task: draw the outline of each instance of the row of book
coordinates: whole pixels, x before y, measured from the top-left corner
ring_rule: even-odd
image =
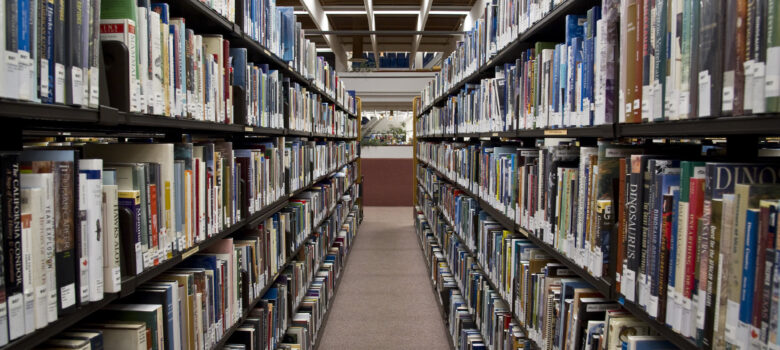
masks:
[[[622,309],[618,302],[607,298],[565,266],[548,255],[523,236],[502,227],[477,206],[463,211],[469,198],[450,185],[443,183],[433,193],[433,197],[425,193],[421,194],[418,199],[423,206],[424,217],[430,217],[430,222],[439,241],[446,242],[444,251],[454,259],[461,261],[458,265],[472,268],[478,272],[460,273],[463,279],[482,287],[483,293],[474,293],[473,298],[494,298],[500,313],[515,317],[520,329],[515,331],[519,338],[513,342],[529,349],[531,342],[542,349],[612,349],[621,347],[627,349],[678,349],[674,345],[655,333],[651,327]],[[494,349],[511,349],[511,347],[495,344]],[[474,241],[468,234],[475,234],[479,237]],[[471,222],[465,226],[459,226],[458,222]],[[497,286],[498,290],[491,289],[491,284]]]
[[[6,327],[12,326],[6,339],[12,340],[41,328],[80,305],[102,300],[105,293],[118,293],[124,279],[150,269],[266,208],[287,195],[286,179],[291,169],[285,160],[284,137],[263,142],[249,143],[236,148],[229,142],[217,142],[141,144],[113,144],[93,143],[68,147],[30,147],[21,152],[5,152],[0,156],[3,209],[4,290],[7,297],[7,320],[31,319],[25,322],[13,322],[0,328],[0,341]],[[342,145],[320,145],[333,150],[330,154],[346,165],[348,156],[335,154],[347,148]],[[328,164],[329,169],[337,170],[337,164]]]
[[[504,300],[492,288],[484,275],[475,264],[469,253],[452,240],[451,230],[430,204],[430,199],[426,205],[423,193],[417,196],[423,205],[422,210],[416,214],[418,231],[421,239],[428,237],[425,250],[427,256],[430,260],[431,255],[428,251],[434,248],[428,245],[434,244],[451,269],[448,282],[454,283],[457,294],[461,299],[467,315],[474,315],[473,325],[476,329],[479,339],[483,341],[486,349],[530,349],[531,345],[525,333],[514,320],[511,310]],[[450,327],[454,330],[455,325],[463,320],[457,320],[454,316],[459,313],[450,313]]]
[[[776,1],[760,2],[701,2],[692,0],[640,1],[606,1],[582,14],[567,14],[565,21],[565,39],[564,43],[540,42],[522,52],[515,63],[495,67],[495,77],[483,80],[477,85],[466,84],[457,97],[449,97],[458,101],[456,106],[447,105],[432,122],[458,125],[458,132],[501,131],[516,122],[517,129],[590,126],[616,122],[633,123],[780,112],[780,90],[776,82],[780,76],[767,60],[780,45],[780,35],[776,31],[780,20]],[[466,65],[444,65],[443,70],[422,93],[421,108],[429,106],[435,95],[439,97],[485,62],[467,56]],[[460,67],[463,74],[450,74],[451,67]],[[493,33],[493,28],[489,26],[487,36]],[[469,48],[470,36],[463,46]],[[489,40],[480,43],[489,46]]]
[[[218,35],[196,33],[185,25],[185,18],[172,17],[170,5],[166,3],[135,2],[131,0],[111,2],[72,0],[56,2],[21,0],[7,3],[3,8],[0,25],[6,29],[0,39],[5,51],[0,60],[0,72],[4,80],[20,82],[0,89],[0,96],[18,100],[72,105],[97,108],[100,101],[100,54],[102,42],[115,41],[123,43],[128,53],[111,53],[117,62],[127,62],[127,67],[111,66],[113,70],[126,69],[127,80],[110,87],[121,91],[128,101],[114,101],[114,105],[125,105],[128,111],[148,114],[268,127],[283,128],[282,82],[285,78],[277,70],[269,70],[268,65],[249,61],[246,48],[232,48],[228,39]],[[289,63],[299,57],[307,62],[297,69],[352,113],[356,112],[355,91],[348,91],[335,72],[322,57],[317,57],[313,44],[305,40],[306,50],[295,50],[295,45],[302,37],[302,31],[288,38],[278,24],[284,22],[285,28],[296,25],[293,9],[288,7],[275,8],[274,1],[263,1],[263,9],[257,1],[246,1],[244,5],[259,9],[269,25],[261,30],[269,38],[262,43]],[[236,3],[232,0],[207,1],[207,5],[229,20],[234,21]],[[241,100],[235,95],[234,86],[243,89]]]
[[[457,44],[454,52],[443,61],[441,71],[437,73],[432,81],[428,83],[421,93],[422,99],[421,106],[430,106],[434,100],[448,91],[451,87],[477,71],[495,55],[529,29],[532,25],[541,20],[558,6],[566,2],[566,0],[548,0],[536,2],[509,0],[491,0],[485,4],[484,10],[479,18],[475,19],[472,27]]]
[[[276,257],[278,243],[284,241],[287,227],[294,225],[297,213],[280,211],[251,229],[239,233],[237,237],[220,240],[208,250],[189,257],[175,267],[141,286],[132,294],[98,311],[80,323],[46,341],[39,349],[69,348],[94,350],[108,348],[140,350],[155,349],[210,349],[215,347],[232,327],[236,326],[229,338],[224,340],[225,348],[260,349],[279,349],[293,335],[298,335],[294,327],[307,322],[297,315],[289,314],[294,306],[295,290],[306,268],[313,268],[313,261],[321,264],[313,287],[319,281],[332,292],[332,283],[328,284],[330,278],[342,268],[344,246],[350,242],[357,230],[356,209],[341,222],[339,235],[313,235],[296,249],[297,255],[284,259],[280,265],[269,264],[269,258]],[[302,336],[299,344],[305,344]]]
[[[416,215],[415,226],[429,269],[431,282],[445,313],[445,319],[452,342],[456,349],[487,349],[486,345],[471,313],[467,302],[463,297],[461,290],[453,275],[446,257],[442,254],[442,249],[430,229],[423,215],[418,212]]]
[[[283,87],[285,91],[285,113],[288,117],[288,122],[287,129],[308,132],[315,132],[326,135],[341,137],[357,137],[359,122],[355,119],[350,119],[341,109],[336,109],[334,105],[323,102],[321,95],[309,90],[295,82],[288,82],[286,79]]]
[[[753,344],[777,344],[772,320],[775,304],[771,296],[777,292],[774,252],[776,243],[771,233],[776,221],[773,215],[778,166],[773,159],[763,159],[753,163],[722,162],[723,149],[708,146],[709,157],[702,157],[703,147],[698,144],[618,144],[602,142],[596,147],[577,147],[569,143],[551,144],[536,150],[517,147],[514,155],[505,154],[510,164],[503,176],[489,182],[506,182],[516,202],[512,211],[511,200],[495,208],[515,221],[524,230],[545,242],[595,277],[614,282],[614,289],[649,315],[697,343],[718,348],[728,344],[743,347]],[[484,175],[481,163],[469,159],[467,146],[454,146],[450,156],[447,151],[432,152],[429,159],[448,177],[458,179],[461,186],[492,206],[495,197],[467,185],[468,181],[479,183]]]
[[[342,165],[352,161],[358,156],[358,141],[308,141],[294,138],[285,142],[285,159],[286,177],[289,182],[290,192],[294,192],[309,185],[315,179],[336,170]]]
[[[565,43],[538,42],[532,47],[522,51],[515,62],[494,67],[494,77],[482,79],[478,84],[466,84],[457,95],[449,97],[444,107],[435,107],[428,113],[421,116],[420,130],[429,135],[442,129],[451,133],[453,129],[460,133],[502,131],[524,129],[591,126],[613,122],[612,113],[604,102],[613,93],[607,90],[614,76],[603,63],[609,44],[605,39],[608,34],[607,30],[597,31],[597,26],[603,15],[601,7],[593,7],[584,15],[568,15],[565,19]]]

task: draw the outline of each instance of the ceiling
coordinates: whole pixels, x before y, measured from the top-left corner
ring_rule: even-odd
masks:
[[[295,8],[296,18],[307,32],[306,38],[314,42],[321,51],[329,50],[351,52],[355,42],[362,41],[362,52],[380,55],[384,52],[450,52],[461,37],[458,33],[462,31],[466,16],[477,0],[277,0],[277,6],[291,6]],[[327,23],[319,23],[316,19],[324,12]],[[430,11],[424,11],[430,2]],[[436,31],[433,33],[424,33],[427,31]],[[421,21],[425,26],[418,26]]]

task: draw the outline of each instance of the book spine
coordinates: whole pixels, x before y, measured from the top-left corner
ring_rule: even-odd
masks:
[[[88,46],[87,64],[85,69],[88,69],[88,87],[85,91],[84,103],[91,108],[98,108],[99,102],[99,94],[100,74],[99,70],[100,60],[100,30],[101,0],[83,0],[89,2],[89,11],[88,36],[86,45]]]
[[[66,0],[67,5],[66,20],[68,39],[67,59],[65,66],[66,83],[65,90],[65,103],[71,105],[81,105],[83,100],[83,81],[84,73],[81,65],[82,61],[82,52],[81,47],[83,46],[81,33],[83,25],[83,17],[81,12],[83,11],[83,0]]]
[[[753,308],[755,281],[757,251],[758,245],[758,232],[760,223],[759,216],[759,211],[755,209],[747,209],[746,220],[744,250],[744,257],[742,267],[738,328],[743,336],[738,340],[746,346],[751,338],[749,331],[751,329]]]
[[[5,33],[3,33],[5,45],[3,55],[4,70],[3,74],[4,78],[13,81],[18,81],[19,77],[19,61],[17,52],[18,48],[18,3],[15,1],[5,1],[4,15],[5,21],[4,25]],[[10,98],[18,98],[18,86],[13,86],[13,84],[6,84],[2,90],[3,97]]]
[[[54,0],[54,22],[52,31],[53,43],[52,63],[54,72],[53,79],[49,83],[53,93],[53,102],[59,104],[64,104],[66,101],[65,97],[66,83],[66,68],[68,40],[69,38],[66,22],[68,10],[68,5],[66,0]]]
[[[772,58],[776,57],[780,57],[780,3],[775,0],[768,0],[767,14],[766,57]],[[772,64],[768,64],[766,68],[765,86],[766,112],[780,112],[780,65]]]
[[[126,248],[123,255],[127,261],[124,265],[128,274],[132,275],[136,275],[140,273],[144,270],[141,242],[142,238],[141,231],[141,217],[140,196],[137,191],[127,191],[118,193],[118,205],[122,212],[120,216],[120,226],[122,230],[122,241]]]
[[[691,178],[689,192],[689,209],[687,217],[687,238],[685,271],[683,289],[684,287],[683,304],[684,309],[683,326],[690,327],[689,331],[684,333],[693,335],[695,329],[695,325],[691,325],[688,317],[695,316],[695,314],[690,314],[697,306],[698,299],[694,299],[698,295],[696,282],[697,274],[697,266],[696,262],[698,254],[699,232],[699,221],[702,211],[704,178]]]
[[[105,232],[102,232],[102,173],[103,163],[101,159],[81,159],[79,162],[79,173],[85,176],[86,223],[85,227],[86,231],[84,235],[87,240],[89,291],[89,301],[98,301],[102,300],[104,291],[103,276],[103,245]]]
[[[19,163],[16,155],[5,155],[2,159],[3,193],[3,218],[6,249],[6,279],[5,283],[8,303],[8,318],[17,321],[9,323],[9,339],[13,340],[25,335],[25,316],[23,298],[23,283],[24,277],[22,255],[21,210],[21,195],[19,181]]]
[[[54,68],[53,64],[54,38],[54,0],[42,0],[39,4],[39,9],[41,13],[41,19],[39,23],[39,30],[40,36],[38,39],[39,45],[39,55],[38,96],[43,103],[53,103],[53,80]]]
[[[21,240],[23,284],[22,282],[23,298],[24,322],[23,326],[25,335],[33,332],[38,328],[44,327],[43,318],[46,316],[39,313],[40,308],[36,308],[36,282],[41,275],[36,275],[34,271],[36,264],[34,261],[34,255],[33,236],[39,234],[40,200],[41,192],[40,188],[23,188],[21,191]]]
[[[121,265],[119,213],[118,200],[118,189],[116,185],[103,185],[102,192],[103,206],[102,219],[103,227],[102,231],[104,235],[105,242],[103,244],[103,268],[104,288],[106,293],[117,293],[121,291],[121,273],[120,269]]]

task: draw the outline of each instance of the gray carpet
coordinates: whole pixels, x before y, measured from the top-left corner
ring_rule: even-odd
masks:
[[[348,260],[344,275],[332,306],[327,324],[324,328],[319,349],[415,349],[444,350],[449,348],[445,327],[432,292],[427,270],[414,230],[411,207],[365,207],[364,212],[365,218],[359,229],[358,237]]]

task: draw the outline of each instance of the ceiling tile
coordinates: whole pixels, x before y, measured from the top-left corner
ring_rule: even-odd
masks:
[[[455,31],[459,29],[463,20],[465,19],[465,16],[443,15],[429,15],[426,21],[425,30],[430,31]]]
[[[418,15],[375,15],[376,30],[415,30],[416,28]]]
[[[329,14],[328,19],[333,30],[368,30],[368,22],[367,15],[337,15]]]

